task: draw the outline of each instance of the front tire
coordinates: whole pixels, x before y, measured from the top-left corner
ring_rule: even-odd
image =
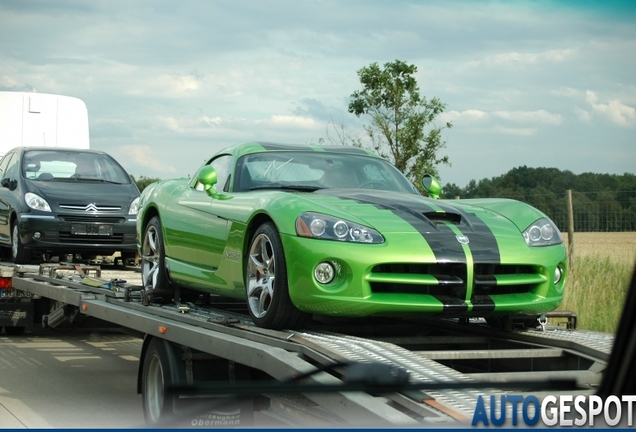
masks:
[[[28,264],[31,259],[31,251],[24,248],[20,240],[20,234],[19,227],[17,221],[15,221],[12,227],[11,234],[11,255],[12,261],[16,264]]]
[[[268,222],[261,225],[252,236],[248,251],[245,277],[248,309],[253,322],[260,327],[272,329],[293,329],[301,327],[308,323],[311,316],[299,310],[292,304],[289,293],[285,256],[282,244],[277,230],[273,223]]]
[[[145,229],[141,258],[142,282],[144,289],[151,302],[162,303],[168,303],[172,301],[174,297],[174,290],[169,280],[165,262],[165,253],[161,223],[159,217],[155,216],[150,220]]]

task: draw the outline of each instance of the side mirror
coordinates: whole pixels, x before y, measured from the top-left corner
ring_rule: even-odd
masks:
[[[208,195],[213,198],[222,200],[231,198],[230,196],[218,193],[216,191],[214,187],[217,183],[218,180],[216,170],[210,165],[202,167],[198,174],[197,179],[204,187],[204,189]]]
[[[439,199],[440,194],[442,189],[440,183],[436,178],[429,174],[425,174],[422,179],[421,184],[428,194],[430,198]]]
[[[3,177],[1,181],[0,179],[0,185],[5,188],[11,188],[11,181],[9,178],[5,177],[4,179]]]

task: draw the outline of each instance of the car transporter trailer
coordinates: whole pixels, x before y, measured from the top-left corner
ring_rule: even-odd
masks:
[[[0,265],[5,274],[12,274],[12,288],[37,302],[48,301],[41,325],[51,327],[82,317],[93,317],[144,337],[139,363],[137,391],[142,394],[144,417],[150,426],[263,427],[444,427],[470,424],[480,395],[571,393],[593,394],[600,384],[612,347],[613,335],[573,329],[572,319],[566,325],[543,325],[537,328],[496,329],[479,319],[464,320],[403,318],[345,319],[321,318],[303,331],[270,330],[257,327],[252,323],[242,302],[203,294],[196,303],[159,305],[146,303],[141,285],[121,282],[139,277],[138,268],[113,272],[96,267],[62,264],[27,266]]]

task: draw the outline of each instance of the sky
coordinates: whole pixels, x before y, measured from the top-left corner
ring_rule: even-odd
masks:
[[[0,90],[57,94],[81,98],[88,107],[91,148],[109,152],[131,175],[165,179],[193,175],[201,164],[226,146],[249,141],[307,144],[326,137],[328,129],[338,124],[368,144],[363,127],[369,120],[347,112],[350,95],[361,87],[356,71],[375,62],[381,65],[398,59],[417,66],[416,76],[422,96],[439,98],[447,107],[435,124],[454,123],[441,134],[446,145],[437,155],[448,155],[452,166],[439,166],[440,181],[464,187],[469,181],[499,176],[518,166],[553,167],[579,174],[585,172],[620,174],[636,172],[636,2],[630,1],[379,1],[327,1],[59,0],[0,0]]]

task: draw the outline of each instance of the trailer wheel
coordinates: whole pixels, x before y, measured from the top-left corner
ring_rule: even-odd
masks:
[[[20,240],[20,235],[18,223],[17,221],[14,221],[11,232],[11,255],[12,261],[16,264],[28,264],[31,259],[31,251],[24,248]]]
[[[24,326],[5,326],[4,328],[7,335],[12,336],[18,336],[22,335],[25,331],[26,327]]]
[[[161,222],[157,215],[150,220],[145,229],[141,258],[142,282],[147,295],[151,297],[151,302],[163,303],[167,303],[171,302],[174,296],[174,290],[170,283],[165,263],[165,252]]]
[[[266,222],[257,229],[252,237],[248,251],[245,277],[248,308],[251,317],[255,324],[260,327],[274,329],[292,329],[301,327],[309,321],[311,316],[299,310],[292,304],[289,294],[285,256],[281,240],[274,224],[270,222]]]
[[[142,377],[142,396],[144,419],[148,425],[155,425],[160,422],[165,422],[174,412],[174,408],[175,396],[166,395],[166,389],[174,385],[181,384],[175,376],[178,372],[170,359],[169,349],[166,342],[160,339],[154,338],[149,344],[144,359]]]

